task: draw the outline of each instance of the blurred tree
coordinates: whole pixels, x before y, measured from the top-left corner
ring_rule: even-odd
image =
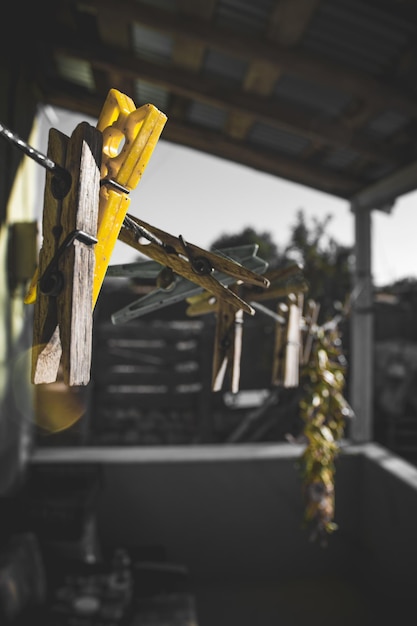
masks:
[[[297,214],[297,220],[292,229],[290,240],[283,252],[283,257],[299,262],[303,267],[304,275],[309,285],[309,296],[320,304],[321,318],[326,319],[332,318],[339,303],[345,305],[352,287],[351,269],[353,254],[353,247],[344,246],[338,243],[327,231],[327,227],[331,220],[331,215],[326,216],[322,221],[312,217],[312,222],[309,226],[301,209]]]
[[[257,232],[253,227],[245,227],[240,233],[232,234],[222,234],[209,248],[213,250],[224,247],[255,243],[259,245],[258,255],[269,263],[271,269],[283,266],[294,261],[302,266],[304,275],[309,287],[308,297],[320,304],[320,319],[325,320],[333,318],[336,308],[340,308],[338,303],[345,305],[351,290],[351,267],[353,252],[353,247],[344,246],[339,243],[328,232],[328,226],[333,216],[328,215],[321,221],[313,217],[308,224],[304,212],[299,210],[296,216],[296,221],[290,232],[290,237],[287,245],[280,250],[269,232]]]
[[[245,227],[240,233],[230,234],[223,234],[217,239],[213,243],[210,247],[210,250],[214,251],[222,248],[256,243],[259,247],[257,255],[261,258],[268,262],[270,266],[278,266],[281,260],[278,247],[273,241],[270,232],[265,232],[261,233],[256,231],[251,227]]]

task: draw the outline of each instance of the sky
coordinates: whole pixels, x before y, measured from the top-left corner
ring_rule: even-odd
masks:
[[[313,219],[323,220],[327,215],[332,216],[326,231],[340,244],[350,246],[354,244],[354,217],[347,201],[245,166],[212,156],[196,150],[163,141],[163,131],[138,185],[130,194],[129,213],[156,227],[176,236],[182,235],[185,240],[207,250],[220,235],[240,233],[245,227],[251,227],[257,232],[268,232],[279,249],[289,243],[291,228],[295,224],[298,210],[302,210],[309,225]],[[417,192],[412,192],[398,199],[390,213],[372,211],[372,275],[375,286],[382,286],[407,277],[417,277],[417,254],[416,237],[417,215]],[[79,122],[86,121],[95,126],[97,120],[74,114],[62,109],[47,107],[40,110],[38,118],[38,130],[35,148],[46,154],[49,127],[54,127],[69,136]],[[137,259],[138,251],[117,240],[110,264],[128,263]],[[41,170],[39,177],[42,198],[45,173]]]

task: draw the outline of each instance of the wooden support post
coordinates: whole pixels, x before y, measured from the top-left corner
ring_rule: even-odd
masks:
[[[350,430],[350,438],[356,443],[364,443],[372,440],[373,436],[373,368],[374,346],[373,285],[371,270],[371,209],[356,209],[352,206],[355,217],[355,256],[356,262],[351,307],[351,357],[350,370],[351,374],[350,403],[355,414]]]

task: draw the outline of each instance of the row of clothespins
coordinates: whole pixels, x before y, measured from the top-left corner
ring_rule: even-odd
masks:
[[[214,252],[203,249],[128,214],[129,194],[139,182],[167,121],[166,116],[150,103],[137,109],[132,99],[112,88],[107,97],[95,128],[84,121],[76,127],[70,138],[54,128],[49,133],[47,160],[51,164],[46,175],[42,224],[43,239],[37,268],[24,301],[34,306],[31,382],[38,384],[55,382],[59,375],[68,386],[86,385],[90,379],[92,349],[93,311],[106,275],[154,275],[157,289],[112,316],[113,323],[122,323],[156,308],[183,299],[187,300],[189,316],[214,312],[217,320],[213,362],[213,390],[222,389],[226,369],[231,370],[231,390],[238,391],[244,313],[252,315],[258,310],[271,315],[277,322],[276,344],[272,383],[290,386],[298,382],[298,352],[303,292],[306,286],[298,266],[269,272],[267,263],[256,256],[257,246],[246,246]],[[150,261],[128,266],[110,266],[111,253],[118,239],[149,257]],[[260,301],[289,296],[289,304],[275,311],[266,308]]]
[[[216,323],[212,364],[212,389],[217,392],[223,388],[226,372],[229,373],[230,390],[235,393],[239,390],[240,374],[240,364],[242,355],[244,324],[244,310],[233,305],[181,276],[166,271],[167,267],[151,261],[140,261],[136,263],[108,266],[108,276],[133,278],[138,285],[144,280],[153,282],[157,287],[111,315],[114,324],[121,324],[182,300],[186,301],[186,315],[193,317],[211,313],[215,315]],[[299,366],[305,357],[304,350],[301,354],[302,334],[306,328],[306,320],[303,315],[304,294],[308,288],[300,266],[294,263],[285,267],[268,271],[268,263],[257,256],[258,244],[249,244],[217,250],[217,255],[233,260],[241,266],[264,275],[270,286],[266,289],[236,281],[225,273],[214,271],[214,277],[246,302],[252,311],[272,318],[276,327],[271,384],[288,387],[298,385]]]

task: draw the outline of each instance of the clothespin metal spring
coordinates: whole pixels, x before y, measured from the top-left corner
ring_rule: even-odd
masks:
[[[149,230],[126,215],[124,219],[123,225],[134,232],[139,239],[144,238],[164,249],[167,254],[172,254],[183,258],[189,261],[191,267],[195,273],[201,276],[207,275],[212,273],[214,268],[206,257],[202,256],[194,257],[189,247],[181,234],[178,238],[184,251],[184,255],[179,255],[173,246],[167,244],[157,237]]]
[[[196,274],[201,275],[207,275],[212,273],[214,269],[210,262],[206,257],[202,256],[194,257],[189,247],[182,236],[180,234],[178,238],[184,250],[186,257],[190,263],[193,270]]]
[[[97,238],[82,230],[75,230],[68,234],[60,246],[39,280],[39,287],[42,294],[49,296],[57,296],[62,290],[64,282],[63,275],[58,269],[58,264],[61,257],[76,239],[77,240],[89,246],[97,243]]]
[[[109,178],[104,178],[100,180],[100,187],[107,185],[108,186],[127,195],[128,193],[129,195],[130,190],[121,184],[114,180]]]

